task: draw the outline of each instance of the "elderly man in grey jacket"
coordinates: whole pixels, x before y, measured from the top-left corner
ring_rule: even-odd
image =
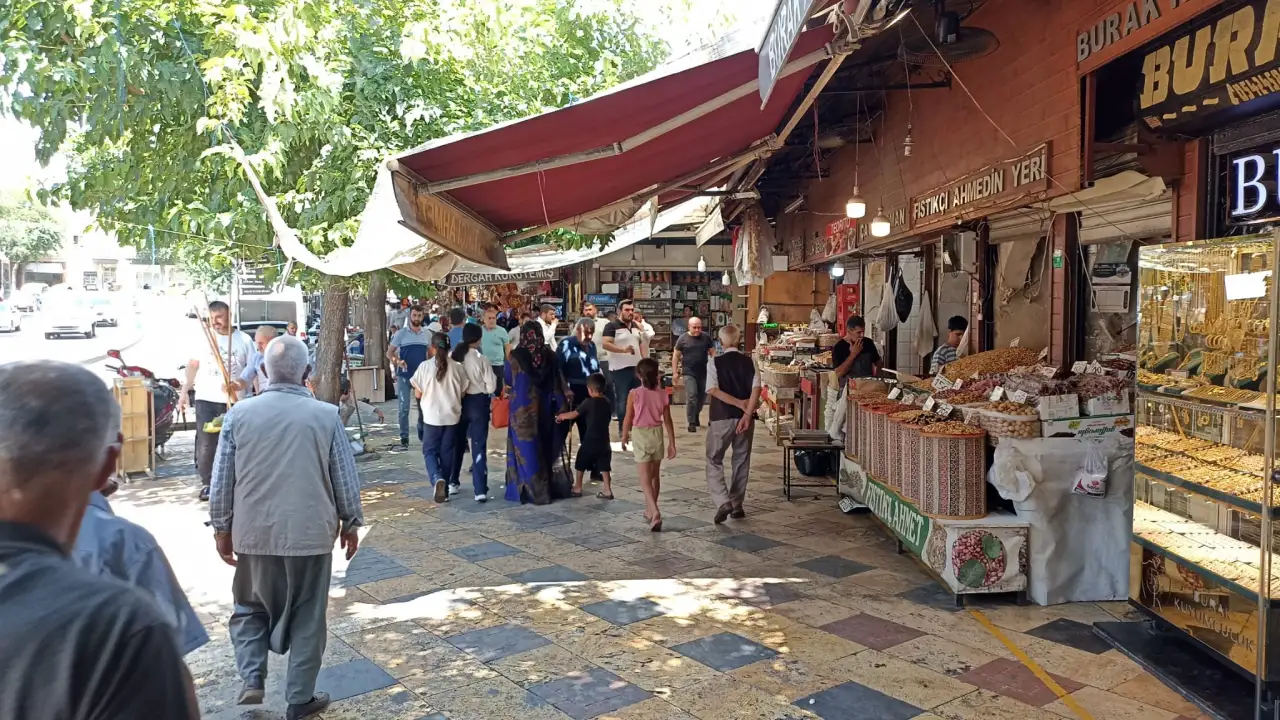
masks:
[[[326,614],[334,542],[339,539],[348,560],[354,556],[359,543],[357,529],[362,523],[359,480],[345,430],[335,406],[316,400],[304,386],[310,369],[306,346],[296,337],[284,336],[271,341],[265,352],[265,372],[271,383],[263,394],[234,405],[225,417],[213,470],[210,511],[218,554],[236,569],[233,585],[234,610],[229,625],[243,687],[240,704],[259,704],[264,698],[268,649],[279,654],[290,653],[286,692],[288,720],[297,720],[321,713],[330,702],[327,694],[314,691],[326,642]]]

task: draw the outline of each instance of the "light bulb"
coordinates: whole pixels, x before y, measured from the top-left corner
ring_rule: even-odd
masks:
[[[833,278],[839,278],[843,277],[845,273],[845,268],[840,264],[838,263],[832,266],[830,273]]]
[[[847,217],[856,219],[864,217],[866,213],[866,203],[860,196],[857,185],[854,186],[853,193],[847,201],[846,206],[846,213]]]
[[[903,152],[905,157],[911,157],[913,152],[913,148],[912,129],[909,123],[907,130],[906,135],[903,141]]]
[[[883,237],[889,235],[891,231],[891,227],[889,219],[883,215],[882,208],[879,208],[876,214],[871,221],[870,230],[871,234],[876,237]]]
[[[722,275],[721,282],[723,286],[728,287],[731,283],[731,279],[729,274],[726,270]]]
[[[697,269],[700,273],[706,271],[706,263],[704,257],[701,255],[697,264]]]

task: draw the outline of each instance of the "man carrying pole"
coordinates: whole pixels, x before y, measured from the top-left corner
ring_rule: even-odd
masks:
[[[195,452],[197,469],[202,485],[199,496],[202,501],[208,501],[213,464],[219,440],[219,432],[206,430],[206,425],[226,413],[228,407],[237,400],[232,378],[241,376],[254,351],[254,343],[245,333],[231,329],[229,305],[221,301],[214,301],[208,304],[209,317],[207,325],[201,324],[206,337],[205,347],[187,362],[185,381],[179,393],[179,412],[187,406],[189,390],[195,388],[196,440]]]

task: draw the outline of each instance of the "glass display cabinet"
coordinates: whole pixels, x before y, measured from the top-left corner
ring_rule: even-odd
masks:
[[[1143,247],[1139,255],[1136,474],[1130,590],[1130,601],[1166,627],[1178,631],[1239,672],[1259,679],[1259,701],[1280,675],[1275,638],[1280,626],[1269,599],[1280,589],[1273,572],[1273,552],[1280,549],[1272,533],[1277,503],[1272,481],[1275,438],[1275,343],[1276,288],[1271,274],[1277,260],[1274,239],[1269,235]]]

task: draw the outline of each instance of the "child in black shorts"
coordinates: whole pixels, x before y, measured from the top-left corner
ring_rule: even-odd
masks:
[[[581,443],[575,462],[576,477],[573,491],[575,495],[581,495],[584,472],[598,472],[602,475],[603,488],[595,497],[607,500],[614,500],[611,488],[611,460],[610,427],[613,417],[612,405],[605,396],[606,382],[603,374],[595,373],[587,378],[588,397],[578,406],[577,410],[557,415],[557,422],[578,420]]]

